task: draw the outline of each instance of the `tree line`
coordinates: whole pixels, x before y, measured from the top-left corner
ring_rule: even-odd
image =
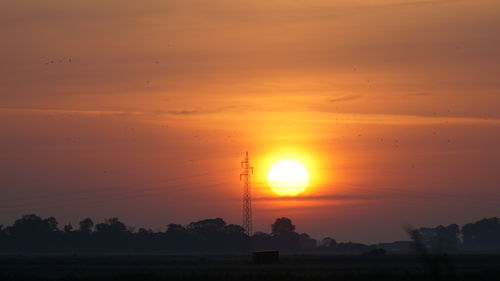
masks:
[[[411,249],[411,242],[407,241],[374,245],[367,245],[353,242],[339,243],[333,238],[327,237],[319,241],[304,233],[298,233],[295,226],[289,218],[277,218],[271,225],[271,233],[257,232],[249,237],[241,226],[227,223],[221,218],[200,220],[186,225],[168,224],[163,232],[143,228],[135,229],[128,226],[117,218],[111,218],[97,224],[90,218],[85,218],[74,228],[70,223],[61,227],[55,217],[43,218],[31,213],[22,217],[6,228],[0,225],[0,253],[131,253],[245,253],[251,250],[276,250],[291,253],[380,253],[380,249],[395,249],[394,245],[398,245],[399,249],[407,250]],[[500,250],[500,221],[496,218],[488,218],[460,227],[455,224],[431,228],[425,227],[417,229],[424,244],[428,247],[446,252],[464,250]]]
[[[434,228],[424,227],[417,229],[422,239],[422,242],[428,247],[442,252],[463,251],[500,251],[500,220],[495,217],[491,218],[487,218],[471,223],[466,224],[461,227],[456,224],[451,224],[447,226],[440,225]]]

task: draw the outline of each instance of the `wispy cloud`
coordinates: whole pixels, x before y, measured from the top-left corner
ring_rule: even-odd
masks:
[[[377,194],[339,194],[316,196],[289,196],[291,197],[284,196],[278,197],[274,196],[258,197],[252,199],[258,201],[362,201],[377,200],[395,198],[402,196],[398,194],[384,193],[379,193]]]
[[[125,111],[103,110],[79,110],[69,109],[47,108],[24,108],[4,107],[0,107],[0,112],[8,113],[33,114],[51,114],[74,115],[106,115],[123,116],[127,116],[140,115],[144,112],[130,111]]]
[[[203,109],[204,108],[189,109],[156,110],[146,111],[129,111],[109,110],[75,109],[51,108],[40,108],[18,107],[0,107],[0,113],[27,114],[39,114],[62,115],[84,115],[89,116],[96,115],[103,116],[101,115],[114,116],[130,116],[153,115],[161,116],[162,115],[190,115],[213,114],[227,111],[236,110],[236,106],[228,106],[226,107],[215,108],[209,109],[211,108]]]
[[[481,124],[496,125],[500,125],[500,118],[489,118],[469,116],[424,115],[398,114],[364,114],[342,113],[340,114],[327,114],[313,118],[304,118],[299,120],[303,122],[334,123],[365,124],[376,124],[399,125],[432,125],[441,124],[454,125],[452,124],[461,125],[476,125]]]
[[[194,115],[203,113],[203,111],[199,110],[174,110],[170,111],[163,112],[166,113],[174,115]]]
[[[328,101],[333,102],[342,102],[349,101],[361,98],[361,96],[359,95],[346,95],[344,96],[340,96],[332,98]]]
[[[181,115],[195,115],[208,114],[212,114],[236,110],[236,106],[224,106],[226,107],[208,108],[204,108],[186,109],[172,110],[168,110],[154,111],[159,114]]]

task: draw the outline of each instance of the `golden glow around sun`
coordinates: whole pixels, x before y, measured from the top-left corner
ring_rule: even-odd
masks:
[[[309,174],[305,167],[298,162],[290,160],[285,160],[277,163],[273,165],[269,172],[267,177],[268,183],[272,190],[277,194],[281,196],[295,196],[305,191],[309,183]]]

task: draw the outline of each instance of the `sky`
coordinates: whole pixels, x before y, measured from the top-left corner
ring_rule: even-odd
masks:
[[[407,239],[404,226],[431,226],[454,223],[461,224],[500,214],[500,30],[500,2],[491,0],[343,0],[240,0],[163,0],[126,1],[122,0],[20,1],[0,0],[0,224],[7,225],[26,213],[57,217],[61,224],[76,223],[88,216],[97,221],[117,216],[128,225],[163,231],[168,223],[186,224],[199,219],[221,217],[230,223],[242,224],[242,190],[240,162],[248,150],[255,173],[252,177],[253,214],[254,230],[270,232],[270,224],[278,217],[290,217],[298,229],[320,239],[329,235],[337,240],[370,243]],[[266,175],[274,162],[287,159],[300,161],[310,173],[310,185],[304,193],[294,198],[276,196],[266,183]]]

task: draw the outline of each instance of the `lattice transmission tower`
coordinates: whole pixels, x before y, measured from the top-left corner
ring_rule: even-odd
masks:
[[[246,152],[245,159],[241,163],[241,167],[243,168],[243,172],[240,175],[240,182],[243,178],[243,228],[245,229],[245,233],[249,236],[253,235],[252,234],[252,218],[251,195],[251,190],[250,175],[253,174],[253,167],[251,167],[249,161],[248,152]]]

